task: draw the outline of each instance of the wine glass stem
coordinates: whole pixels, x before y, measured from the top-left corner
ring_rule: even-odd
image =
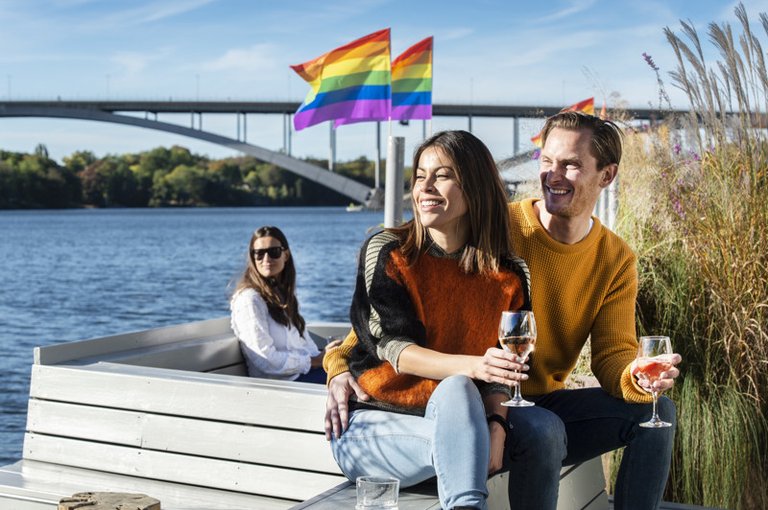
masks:
[[[655,421],[659,420],[659,418],[657,414],[657,404],[658,392],[656,391],[652,391],[653,405],[653,409],[651,421]]]
[[[520,382],[521,381],[517,380],[515,385],[514,394],[514,400],[518,400],[522,399],[521,395],[520,386]],[[519,370],[515,370],[515,374],[519,374]]]

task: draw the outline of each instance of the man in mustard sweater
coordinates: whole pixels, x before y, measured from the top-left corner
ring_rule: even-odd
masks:
[[[504,465],[510,472],[510,501],[514,509],[556,509],[560,467],[581,462],[618,448],[625,447],[614,496],[614,509],[655,509],[660,503],[668,475],[675,427],[675,408],[671,399],[659,398],[659,415],[674,426],[662,429],[648,429],[637,426],[650,416],[649,392],[634,374],[637,350],[635,307],[638,286],[635,257],[628,245],[591,215],[600,194],[616,177],[621,156],[621,131],[612,122],[575,112],[563,112],[548,119],[542,132],[543,147],[540,159],[540,176],[543,199],[529,199],[509,204],[510,226],[517,254],[527,262],[531,277],[531,300],[538,327],[537,344],[526,375],[500,374],[498,382],[520,384],[524,397],[537,403],[535,407],[510,409],[508,414],[509,434],[505,442]],[[324,364],[329,376],[329,392],[326,417],[326,437],[339,436],[347,426],[349,397],[365,401],[368,397],[348,372],[346,360],[357,339],[352,332],[341,346],[327,355]],[[587,339],[591,339],[591,367],[601,387],[566,391],[565,384]],[[679,372],[674,366],[654,386],[659,391],[671,388]],[[490,421],[491,433],[501,433],[501,425]],[[674,354],[674,364],[680,363],[680,355]]]

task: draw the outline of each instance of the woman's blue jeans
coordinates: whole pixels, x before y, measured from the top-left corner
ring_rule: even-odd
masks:
[[[486,509],[489,451],[489,433],[482,399],[473,381],[465,376],[452,376],[440,382],[429,400],[424,417],[376,410],[358,410],[352,413],[348,428],[338,440],[334,438],[331,444],[334,456],[343,473],[351,480],[362,475],[384,475],[397,477],[405,488],[436,476],[440,502],[443,508],[448,509],[458,506],[469,506]]]
[[[651,404],[631,404],[611,396],[599,387],[573,390],[560,390],[534,399],[536,407],[509,408],[508,419],[511,429],[506,444],[505,467],[510,471],[509,490],[511,508],[516,509],[556,510],[561,466],[579,463],[616,449],[625,447],[618,475],[614,498],[614,509],[619,510],[652,510],[659,506],[668,476],[676,422],[675,404],[665,396],[658,399],[658,413],[663,420],[673,423],[673,427],[656,429],[641,428],[638,424],[649,419],[651,415]]]

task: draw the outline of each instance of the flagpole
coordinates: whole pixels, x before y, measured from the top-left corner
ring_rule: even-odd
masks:
[[[330,131],[329,139],[330,145],[329,157],[328,166],[328,170],[332,172],[335,170],[336,148],[336,135],[334,127],[334,120],[329,121]]]
[[[376,121],[376,158],[374,167],[375,175],[375,184],[374,188],[378,190],[381,186],[380,179],[380,174],[381,170],[380,166],[381,154],[381,132],[380,127],[381,121]]]
[[[403,178],[404,172],[404,153],[405,141],[404,137],[396,137],[390,136],[388,142],[388,149],[386,165],[384,208],[384,228],[392,228],[398,226],[402,223],[403,207],[403,199],[405,191]]]

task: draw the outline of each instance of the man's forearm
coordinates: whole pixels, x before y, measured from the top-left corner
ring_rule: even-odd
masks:
[[[352,328],[342,343],[342,344],[328,352],[323,359],[323,367],[327,374],[327,380],[328,382],[336,376],[342,373],[349,371],[349,365],[348,363],[352,350],[358,342],[357,336]]]

